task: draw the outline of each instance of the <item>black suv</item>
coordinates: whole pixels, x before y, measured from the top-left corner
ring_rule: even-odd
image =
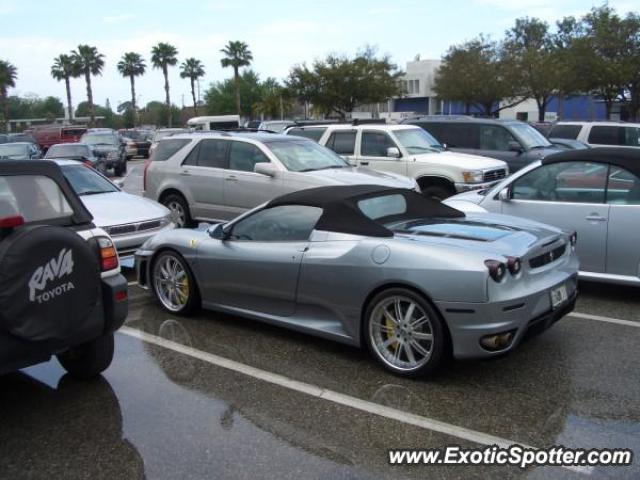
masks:
[[[65,179],[58,165],[49,161],[36,160],[28,161],[0,161],[0,375],[49,360],[53,354],[70,374],[80,378],[89,378],[99,374],[111,364],[114,350],[114,333],[124,322],[128,309],[127,280],[121,275],[115,247],[106,233],[93,224],[91,215]]]
[[[511,173],[516,171],[534,161],[561,150],[555,147],[539,132],[529,124],[515,120],[503,120],[462,116],[449,116],[431,115],[405,119],[402,123],[420,126],[436,138],[440,143],[445,144],[450,150],[490,157],[505,161],[508,165]]]

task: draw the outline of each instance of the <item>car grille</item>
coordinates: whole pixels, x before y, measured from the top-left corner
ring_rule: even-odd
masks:
[[[494,169],[496,170],[491,170],[484,172],[484,176],[483,177],[485,182],[495,181],[506,177],[506,170],[504,169]]]
[[[538,256],[534,257],[529,260],[529,264],[531,268],[539,268],[550,263],[554,261],[560,257],[565,253],[567,245],[564,244],[550,251]]]
[[[105,228],[108,233],[113,236],[124,235],[132,233],[136,233],[160,228],[162,225],[162,220],[156,220],[142,222],[120,225],[113,226]]]

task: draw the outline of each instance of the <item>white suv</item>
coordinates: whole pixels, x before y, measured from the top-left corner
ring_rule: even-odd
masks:
[[[318,142],[342,156],[355,166],[396,173],[416,179],[424,195],[438,199],[443,199],[458,192],[489,188],[509,174],[508,167],[504,161],[478,156],[447,151],[435,138],[421,128],[411,125],[371,124],[354,125],[344,124],[321,125],[323,131]],[[293,135],[299,134],[300,129],[315,129],[319,127],[309,126],[288,129],[286,134]]]
[[[640,148],[640,123],[631,123],[604,121],[600,122],[571,121],[565,121],[554,124],[547,137],[552,138],[572,139],[581,141],[591,146],[596,147],[604,146],[613,147],[631,147]]]

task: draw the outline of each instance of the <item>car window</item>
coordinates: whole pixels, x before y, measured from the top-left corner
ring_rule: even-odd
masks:
[[[324,133],[327,127],[312,128],[304,127],[295,127],[288,130],[288,135],[294,135],[299,136],[310,139],[316,142],[318,142]]]
[[[636,147],[640,146],[640,128],[627,126],[600,126],[596,125],[591,128],[588,139],[588,143],[607,145],[630,146]]]
[[[513,135],[504,127],[497,125],[479,125],[479,144],[481,150],[509,151],[509,143],[517,141],[516,140]]]
[[[303,241],[308,239],[322,212],[322,208],[294,205],[285,205],[262,210],[236,223],[231,232],[231,240],[260,241]]]
[[[364,156],[383,157],[387,157],[387,149],[393,147],[397,147],[396,145],[386,132],[368,132],[366,131],[362,133],[361,148],[361,155]]]
[[[607,203],[611,204],[626,205],[640,205],[640,178],[627,170],[620,167],[611,166],[608,177],[607,188]]]
[[[459,123],[444,123],[426,122],[422,123],[416,122],[415,124],[420,126],[432,135],[442,144],[447,144],[448,147],[455,148],[463,148],[474,149],[478,148],[478,129],[479,125]]]
[[[353,155],[355,151],[356,131],[334,131],[330,136],[325,146],[326,146],[338,154],[343,155]]]
[[[255,163],[268,163],[270,161],[262,151],[255,145],[244,142],[234,141],[236,142],[231,142],[229,157],[229,170],[250,172],[254,172]]]
[[[197,165],[202,167],[217,168],[226,168],[227,164],[227,151],[230,142],[225,140],[209,139],[205,139],[200,142],[197,154]]]
[[[11,159],[20,159],[29,154],[25,145],[17,144],[7,143],[0,145],[0,159],[4,158]]]
[[[554,125],[547,136],[550,138],[577,139],[582,127],[581,125]]]
[[[50,178],[38,175],[18,175],[0,177],[0,217],[22,215],[26,223],[68,217],[74,214],[73,210],[59,186]]]
[[[168,159],[180,150],[191,141],[188,139],[167,139],[159,142],[155,150],[152,154],[150,160],[153,161],[165,161]]]
[[[603,164],[587,162],[562,162],[544,165],[531,171],[514,181],[512,185],[512,198],[518,200],[526,200],[585,203],[604,203],[608,166]]]
[[[394,215],[398,215],[406,212],[407,208],[406,200],[404,196],[399,194],[389,195],[379,196],[361,200],[357,202],[358,208],[368,217],[374,220]]]
[[[327,169],[347,168],[351,165],[344,159],[331,150],[312,141],[292,138],[286,141],[274,141],[267,144],[268,148],[289,171],[304,172]]]
[[[83,156],[88,158],[91,156],[91,152],[87,146],[74,144],[66,144],[62,145],[54,145],[49,148],[44,158],[80,157]]]

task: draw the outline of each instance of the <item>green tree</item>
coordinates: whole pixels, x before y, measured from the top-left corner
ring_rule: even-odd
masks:
[[[151,54],[152,52],[151,60],[154,68],[161,69],[164,77],[165,101],[167,117],[167,124],[170,128],[172,125],[172,116],[170,113],[171,109],[170,90],[168,76],[168,67],[177,65],[177,58],[178,50],[171,44],[160,42],[152,48]]]
[[[286,86],[291,95],[299,101],[304,107],[304,115],[306,120],[309,115],[309,105],[318,93],[320,89],[320,78],[303,63],[302,65],[297,65],[292,68],[286,81]]]
[[[470,111],[470,107],[474,106],[482,111],[485,116],[492,116],[497,114],[500,110],[521,103],[523,91],[514,79],[515,74],[510,63],[504,61],[501,46],[497,43],[481,36],[480,37],[460,45],[455,45],[449,48],[437,73],[434,80],[434,90],[440,99],[461,102],[465,105],[467,115]],[[500,102],[506,99],[515,99],[511,102],[500,106]]]
[[[260,83],[260,89],[261,97],[259,101],[253,105],[253,109],[254,113],[271,119],[283,119],[293,109],[292,100],[288,89],[281,86],[275,78],[269,77],[265,81]]]
[[[562,57],[547,23],[536,18],[521,18],[516,20],[515,26],[506,32],[506,39],[504,43],[504,62],[515,75],[514,80],[521,89],[521,96],[535,99],[538,109],[538,121],[544,121],[547,107],[553,95],[558,92],[562,79],[566,74],[561,61]]]
[[[241,106],[241,110],[240,115],[246,118],[252,118],[253,106],[262,100],[262,90],[259,77],[254,71],[249,69],[242,73],[237,83],[232,79],[227,79],[221,82],[212,83],[204,94],[204,98],[208,114],[215,115],[233,114],[237,113],[236,94],[236,86],[238,86],[241,95],[244,100]]]
[[[144,60],[140,54],[133,52],[126,52],[117,64],[117,68],[123,77],[129,77],[131,90],[131,110],[133,117],[133,122],[135,125],[136,115],[136,104],[135,81],[135,76],[142,76],[146,70],[146,65]]]
[[[51,68],[51,75],[55,80],[60,81],[64,80],[67,100],[67,109],[69,121],[71,121],[73,117],[73,112],[71,90],[70,82],[71,78],[77,78],[81,74],[76,63],[75,63],[70,55],[65,54],[61,54],[54,58],[54,62]]]
[[[97,75],[101,75],[104,67],[104,55],[99,53],[96,47],[82,44],[77,46],[77,49],[71,52],[72,59],[77,69],[84,75],[85,79],[87,94],[87,101],[89,106],[90,126],[95,126],[95,111],[91,81],[91,77]]]
[[[2,102],[3,111],[4,129],[8,132],[9,120],[9,105],[7,100],[8,88],[15,88],[15,81],[17,78],[17,68],[9,62],[4,60],[0,60],[0,99]]]
[[[240,83],[239,68],[245,66],[249,66],[253,58],[252,54],[247,44],[241,41],[231,41],[220,51],[225,55],[221,60],[221,64],[223,68],[232,67],[234,72],[234,77],[236,104],[236,113],[241,116],[241,106]]]
[[[195,83],[197,80],[205,75],[205,71],[201,61],[192,57],[186,59],[180,66],[181,70],[180,74],[181,78],[188,78],[190,82],[195,117],[198,115],[198,111],[195,90]]]
[[[180,111],[175,105],[168,109],[165,103],[157,101],[149,101],[141,112],[141,120],[143,124],[156,125],[158,126],[164,124],[167,120],[168,116],[171,115],[172,124],[178,125],[180,122]]]

